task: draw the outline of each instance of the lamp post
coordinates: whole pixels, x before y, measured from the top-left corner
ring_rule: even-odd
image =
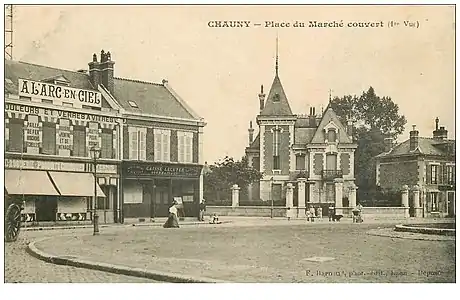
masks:
[[[100,153],[100,149],[94,146],[90,149],[90,154],[93,161],[94,169],[93,167],[94,183],[94,203],[93,208],[94,206],[93,219],[93,235],[99,235],[99,217],[97,211],[97,161],[99,157]]]
[[[270,182],[270,190],[271,206],[271,218],[273,218],[274,208],[273,190],[273,177],[271,177]]]

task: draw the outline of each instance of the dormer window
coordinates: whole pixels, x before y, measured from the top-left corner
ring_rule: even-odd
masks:
[[[138,108],[138,105],[133,101],[128,101],[129,105],[134,108]]]
[[[280,97],[279,93],[275,93],[274,97],[273,98],[273,102],[279,102],[280,101]]]
[[[330,128],[327,133],[327,139],[329,143],[332,143],[336,141],[337,139],[337,134],[335,129],[331,128]]]
[[[62,75],[57,75],[59,76],[55,76],[48,78],[43,79],[40,81],[44,82],[57,85],[66,86],[70,86],[70,82],[66,77]]]

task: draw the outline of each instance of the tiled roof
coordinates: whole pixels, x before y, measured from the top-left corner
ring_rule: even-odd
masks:
[[[440,143],[440,141],[432,138],[420,137],[418,139],[418,147],[413,151],[410,150],[410,141],[409,139],[397,145],[388,153],[382,153],[376,157],[387,157],[405,155],[418,153],[428,155],[446,155],[445,151],[440,147],[436,145],[448,143],[455,143],[455,140],[448,140],[442,141],[445,143]]]
[[[266,101],[263,109],[260,114],[262,116],[293,116],[292,112],[282,85],[278,75],[276,75],[272,84],[268,97]],[[278,97],[278,99],[275,98]]]
[[[163,84],[152,83],[122,78],[114,78],[114,96],[125,110],[135,112],[171,117],[190,119],[195,119],[193,115],[183,106]],[[133,107],[129,104],[129,101],[135,101],[137,108]]]
[[[14,94],[18,94],[18,79],[20,78],[39,81],[55,77],[64,76],[69,82],[69,86],[74,88],[90,90],[95,90],[90,81],[89,76],[85,73],[60,69],[18,61],[5,60],[5,88],[7,92]]]

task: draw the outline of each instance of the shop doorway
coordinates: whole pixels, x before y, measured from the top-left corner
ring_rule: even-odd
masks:
[[[58,197],[52,196],[40,196],[35,199],[36,214],[36,221],[40,222],[51,221],[56,221],[57,205]]]
[[[155,181],[154,204],[154,217],[167,217],[169,212],[169,207],[172,202],[171,200],[170,193],[169,180],[157,180]]]
[[[447,194],[447,208],[448,216],[450,217],[454,217],[455,215],[455,191],[448,191]]]

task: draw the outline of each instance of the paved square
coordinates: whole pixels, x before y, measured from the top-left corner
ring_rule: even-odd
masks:
[[[127,228],[122,231],[105,231],[99,236],[90,235],[69,237],[58,237],[35,245],[40,249],[51,254],[79,256],[89,260],[203,277],[240,282],[455,282],[455,241],[423,241],[367,235],[368,230],[382,226],[374,224],[318,224],[314,226],[299,224],[290,226],[220,227],[201,227],[193,226],[176,229],[151,228]],[[316,256],[316,261],[304,260]],[[323,259],[328,257],[334,260]]]

